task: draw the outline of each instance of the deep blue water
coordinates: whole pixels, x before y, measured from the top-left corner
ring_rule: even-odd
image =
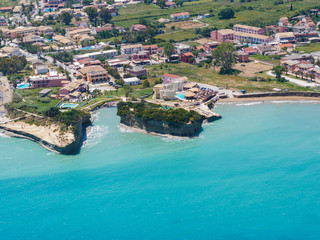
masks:
[[[115,109],[102,109],[97,116],[93,129],[79,155],[73,156],[65,156],[49,152],[34,142],[22,139],[0,137],[0,239],[10,240],[31,239],[140,239],[319,239],[320,233],[320,103],[265,103],[263,104],[247,104],[219,105],[216,111],[224,115],[222,119],[206,126],[198,139],[184,140],[168,139],[123,131],[118,126],[119,120],[115,115]]]

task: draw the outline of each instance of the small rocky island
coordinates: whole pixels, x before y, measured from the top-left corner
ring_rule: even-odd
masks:
[[[213,121],[222,117],[218,114],[208,117],[193,110],[189,111],[183,108],[177,108],[164,106],[144,101],[139,102],[120,102],[117,106],[118,108],[117,115],[121,117],[121,123],[127,126],[143,130],[149,133],[163,135],[169,135],[181,137],[193,137],[198,136],[202,128],[202,124],[206,121]]]

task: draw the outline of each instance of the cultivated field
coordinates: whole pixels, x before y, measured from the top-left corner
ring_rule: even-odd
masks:
[[[198,1],[184,2],[183,6],[178,8],[162,9],[155,5],[137,4],[124,7],[119,9],[119,16],[113,17],[113,20],[116,25],[127,27],[139,22],[139,18],[144,18],[150,20],[165,18],[170,18],[170,14],[188,11],[193,18],[199,14],[209,13],[215,16],[206,19],[200,20],[209,24],[209,26],[217,27],[221,28],[229,26],[229,24],[244,23],[246,24],[261,25],[275,24],[280,17],[285,16],[289,17],[295,15],[296,11],[305,10],[319,6],[319,0],[313,0],[293,1],[293,11],[290,11],[291,1],[283,1],[283,4],[274,5],[275,1],[265,0],[259,0],[241,3],[237,0],[232,2],[224,0],[200,0]],[[235,18],[228,20],[221,20],[217,17],[220,10],[229,7],[235,11]]]
[[[183,30],[196,28],[200,28],[206,26],[206,24],[200,22],[190,21],[184,21],[182,22],[175,22],[169,23],[165,25],[167,27],[165,28],[171,29],[172,26],[176,27],[174,28],[177,29],[183,29]]]

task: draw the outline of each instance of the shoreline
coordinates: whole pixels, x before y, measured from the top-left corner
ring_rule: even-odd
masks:
[[[293,96],[270,96],[266,97],[254,97],[240,98],[234,97],[236,98],[229,98],[219,99],[216,103],[216,104],[223,103],[228,103],[247,102],[264,102],[283,101],[293,101],[291,102],[304,101],[306,102],[311,101],[316,101],[320,103],[320,97],[311,97]]]

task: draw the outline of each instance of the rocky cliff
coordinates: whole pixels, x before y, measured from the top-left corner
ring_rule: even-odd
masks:
[[[196,121],[192,123],[184,124],[171,124],[165,121],[158,121],[154,120],[144,121],[140,118],[133,116],[122,116],[120,121],[121,123],[126,125],[127,126],[136,128],[144,130],[149,133],[154,133],[166,135],[170,135],[184,137],[193,137],[198,135],[201,131],[202,127],[203,119]]]
[[[1,124],[0,128],[10,135],[16,137],[26,138],[37,142],[49,150],[57,152],[62,154],[71,155],[76,154],[79,152],[83,142],[83,138],[85,134],[86,127],[91,124],[90,118],[85,117],[79,121],[72,126],[66,133],[60,135],[60,128],[54,125],[48,126],[38,126],[30,125],[26,123],[22,122],[9,122],[5,124]]]

